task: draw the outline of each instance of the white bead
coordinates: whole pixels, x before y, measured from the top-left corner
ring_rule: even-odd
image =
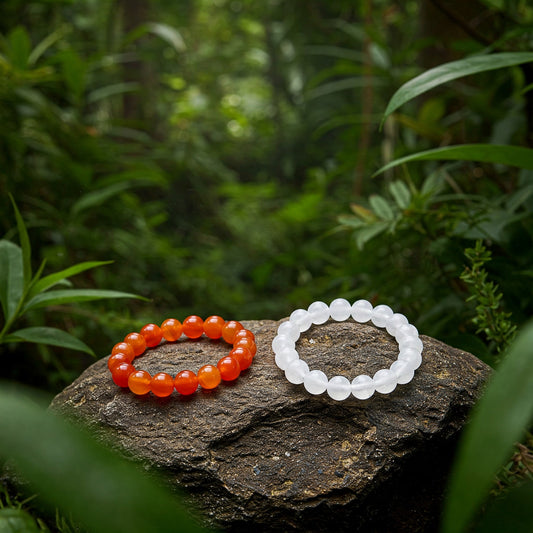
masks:
[[[372,314],[372,307],[371,303],[366,300],[358,300],[352,305],[352,309],[351,313],[354,320],[361,323],[367,322],[371,318]]]
[[[331,318],[337,321],[344,321],[348,319],[351,314],[351,310],[352,306],[348,300],[341,298],[339,298],[332,301],[329,306]]]
[[[289,321],[284,321],[278,328],[277,333],[285,335],[295,342],[299,339],[300,335],[300,330],[296,325]]]
[[[335,400],[341,401],[349,397],[351,392],[351,386],[349,381],[346,377],[342,376],[333,376],[329,381],[327,385],[327,392],[330,397]]]
[[[275,337],[272,342],[272,349],[276,354],[283,349],[287,347],[294,348],[295,342],[286,335],[281,334]]]
[[[417,328],[411,324],[404,324],[399,327],[396,332],[395,337],[398,342],[402,340],[411,337],[417,338],[419,334]]]
[[[308,311],[311,317],[312,322],[317,325],[325,323],[330,317],[330,313],[329,308],[327,304],[321,301],[315,301],[308,307]]]
[[[385,327],[389,319],[393,316],[394,312],[389,306],[385,305],[379,305],[374,307],[372,311],[371,320],[374,325],[381,328]]]
[[[294,324],[298,327],[300,332],[303,332],[309,329],[312,323],[312,320],[309,312],[303,309],[297,309],[291,313],[289,321]]]
[[[371,377],[367,375],[360,375],[352,380],[351,386],[352,394],[357,398],[362,400],[370,398],[374,394],[375,390],[375,385]]]
[[[290,363],[295,360],[299,358],[298,352],[293,348],[286,347],[275,355],[275,360],[276,364],[281,370],[285,370]]]
[[[401,325],[408,324],[408,320],[406,316],[400,313],[394,313],[389,319],[386,324],[385,327],[388,333],[393,336],[396,334],[397,330]]]
[[[328,385],[328,379],[325,373],[319,370],[313,370],[305,375],[304,380],[304,386],[308,392],[314,395],[318,395],[323,393],[326,389]]]
[[[412,348],[407,348],[405,349],[401,349],[398,356],[398,360],[404,360],[408,362],[411,367],[415,370],[421,365],[422,361],[422,357],[420,351]]]
[[[398,342],[400,351],[407,348],[412,348],[421,351],[423,350],[423,344],[419,337],[407,337]]]
[[[376,391],[383,394],[387,394],[393,391],[396,388],[397,382],[396,374],[389,369],[383,369],[376,372],[372,378],[376,387]]]
[[[409,364],[406,360],[396,360],[390,367],[390,369],[396,376],[398,384],[405,384],[410,382],[414,376],[414,370]]]
[[[306,362],[300,359],[292,361],[285,370],[286,379],[290,382],[294,384],[300,384],[304,382],[305,375],[309,372],[309,368]]]

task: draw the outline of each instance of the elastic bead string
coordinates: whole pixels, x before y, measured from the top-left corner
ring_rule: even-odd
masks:
[[[308,392],[315,395],[326,392],[334,400],[345,400],[351,395],[359,399],[369,399],[375,392],[386,394],[392,392],[398,384],[405,384],[411,381],[415,370],[421,365],[423,346],[415,326],[411,325],[403,314],[394,313],[390,307],[383,305],[374,306],[366,300],[358,300],[352,305],[347,300],[338,298],[329,305],[320,301],[312,303],[307,310],[297,309],[290,316],[289,320],[281,324],[272,343],[276,364],[284,372],[288,381],[294,384],[303,384]],[[320,370],[310,370],[306,362],[301,359],[295,347],[301,333],[309,329],[312,324],[321,325],[331,318],[335,321],[346,321],[350,316],[357,322],[363,323],[370,321],[377,327],[384,329],[397,340],[399,347],[398,359],[392,363],[389,368],[379,370],[371,377],[365,374],[355,377],[351,382],[344,376],[335,376],[330,379]]]
[[[146,325],[138,332],[132,332],[125,336],[124,341],[115,344],[108,360],[108,366],[115,384],[124,388],[129,388],[135,395],[144,395],[150,392],[159,397],[168,397],[174,390],[183,395],[193,394],[199,386],[206,390],[215,389],[222,381],[232,381],[238,378],[241,372],[250,366],[257,350],[254,334],[237,321],[226,321],[218,316],[210,316],[205,321],[195,315],[191,315],[181,322],[173,318],[166,319],[160,326],[151,323]],[[216,366],[208,364],[201,367],[196,373],[190,370],[182,370],[173,378],[165,372],[160,372],[152,376],[145,370],[137,370],[132,364],[134,359],[144,353],[147,348],[158,346],[163,339],[167,342],[176,342],[183,335],[194,340],[205,334],[210,339],[222,339],[233,347],[228,355],[221,358]]]

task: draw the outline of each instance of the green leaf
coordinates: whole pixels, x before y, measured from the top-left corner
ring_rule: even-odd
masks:
[[[10,194],[9,196],[11,200],[15,214],[19,236],[20,244],[22,249],[23,265],[24,286],[27,287],[31,280],[32,275],[31,262],[31,245],[25,224],[23,219],[12,195]]]
[[[10,32],[7,38],[7,42],[8,56],[13,66],[20,70],[26,70],[31,52],[31,41],[27,31],[24,27],[18,26]]]
[[[21,509],[13,508],[0,508],[0,533],[42,533],[42,530],[37,525],[35,521],[29,513]]]
[[[44,277],[35,283],[28,293],[28,299],[30,299],[34,296],[63,281],[65,279],[89,269],[112,263],[114,261],[89,261],[87,262],[83,262]],[[44,267],[44,263],[41,267],[41,272]]]
[[[356,231],[355,236],[356,244],[359,249],[363,249],[365,244],[373,238],[387,230],[390,226],[389,222],[383,222],[374,223],[360,230]]]
[[[411,193],[409,189],[405,183],[401,181],[394,181],[390,183],[389,189],[393,197],[400,209],[407,209],[411,202]]]
[[[45,307],[53,305],[59,305],[71,303],[76,303],[104,299],[127,298],[143,298],[134,294],[111,290],[87,289],[67,289],[65,290],[58,290],[50,291],[38,294],[25,304],[23,308],[23,312],[33,309]]]
[[[410,100],[444,83],[469,75],[516,65],[533,61],[533,52],[513,52],[511,53],[499,53],[475,56],[447,63],[431,69],[414,78],[403,85],[394,93],[388,104],[382,119],[382,124],[391,113]]]
[[[474,161],[514,166],[529,169],[533,169],[533,149],[522,147],[507,145],[477,144],[466,144],[445,147],[419,152],[393,160],[378,170],[374,176],[400,165],[414,161],[433,160],[455,160]]]
[[[178,498],[165,489],[165,481],[160,479],[153,473],[149,476],[138,466],[106,448],[87,432],[76,427],[52,412],[37,404],[36,399],[26,390],[19,392],[0,387],[0,425],[2,432],[0,443],[0,456],[11,460],[18,472],[52,508],[57,507],[88,533],[139,533],[154,532],[198,533],[203,530],[194,523],[190,516],[180,504]]]
[[[375,214],[382,219],[389,220],[394,220],[394,213],[388,201],[383,197],[376,194],[370,195],[369,202],[371,207]]]
[[[356,76],[325,83],[309,91],[307,96],[308,100],[330,95],[337,92],[356,88],[360,88],[368,85],[369,80],[362,76]],[[372,79],[372,85],[384,85],[382,80]]]
[[[83,342],[69,333],[59,329],[50,327],[31,327],[18,330],[3,338],[3,342],[7,343],[18,342],[29,342],[57,346],[84,352],[94,356],[92,349]]]
[[[136,82],[121,82],[123,83],[118,83],[101,87],[90,92],[87,96],[87,103],[95,103],[99,101],[113,96],[120,95],[130,92],[135,92],[140,90],[140,84]]]
[[[73,204],[71,208],[71,214],[74,216],[85,210],[102,205],[106,201],[116,195],[132,187],[132,183],[128,181],[120,181],[87,193],[82,196],[75,202]]]
[[[443,520],[443,533],[456,533],[464,531],[487,495],[493,482],[496,472],[510,455],[514,443],[520,439],[525,429],[533,417],[533,323],[529,323],[511,346],[501,365],[495,372],[483,396],[474,410],[470,423],[466,428],[461,441],[457,459],[454,465]]]
[[[175,28],[167,24],[150,22],[151,23],[146,24],[147,30],[157,36],[164,40],[174,48],[177,52],[181,52],[185,50],[186,46],[184,41],[179,31]]]
[[[23,265],[23,255],[20,247],[10,241],[4,240],[0,240],[0,300],[2,307],[5,323],[14,317],[23,295],[24,288]]]
[[[39,59],[49,48],[63,37],[64,37],[68,30],[68,26],[62,26],[47,36],[40,42],[39,42],[31,52],[28,58],[28,64],[33,66]]]

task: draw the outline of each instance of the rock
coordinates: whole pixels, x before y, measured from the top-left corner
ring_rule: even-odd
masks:
[[[198,390],[192,397],[182,397],[175,393],[168,398],[138,397],[113,385],[104,358],[95,363],[53,400],[51,408],[89,423],[99,435],[110,437],[124,452],[142,459],[148,467],[162,470],[175,486],[183,489],[204,515],[205,524],[233,531],[330,531],[401,532],[436,531],[445,483],[459,432],[490,371],[489,367],[471,355],[424,336],[424,361],[409,384],[399,386],[389,395],[378,394],[363,402],[354,398],[336,403],[326,395],[310,396],[302,385],[291,385],[276,366],[270,345],[280,322],[252,321],[243,323],[256,334],[258,349],[253,365],[233,383],[222,384],[212,392]],[[311,368],[320,368],[329,376],[343,374],[350,378],[389,366],[397,355],[397,344],[384,330],[350,321],[311,327],[299,340],[296,348]],[[215,363],[228,352],[228,344],[203,338],[160,345],[136,360],[136,367],[155,373],[163,370],[173,375],[185,368],[196,370],[205,363]]]

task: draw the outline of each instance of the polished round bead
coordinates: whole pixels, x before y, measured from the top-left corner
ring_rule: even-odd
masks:
[[[281,334],[273,338],[272,345],[272,350],[276,353],[287,347],[291,348],[295,346],[295,343],[286,335]]]
[[[241,371],[239,363],[236,358],[231,356],[227,356],[220,359],[217,364],[217,367],[220,373],[221,379],[225,381],[233,381],[239,377]]]
[[[376,372],[373,377],[374,384],[377,392],[384,394],[387,394],[393,391],[396,388],[397,382],[396,374],[389,369],[381,369]]]
[[[398,384],[406,384],[410,382],[414,376],[414,370],[412,366],[405,360],[399,360],[394,361],[390,367],[390,369],[396,376]]]
[[[343,376],[337,375],[330,379],[327,385],[327,392],[330,397],[335,400],[341,401],[349,397],[351,392],[351,386],[349,380]]]
[[[210,365],[209,364],[201,367],[198,371],[197,375],[199,384],[203,389],[210,390],[215,388],[219,385],[221,381],[221,377],[220,372],[216,366]]]
[[[155,396],[162,397],[167,397],[173,392],[174,388],[174,381],[170,375],[164,372],[159,372],[152,377],[150,384],[150,388],[152,392]]]
[[[243,328],[235,333],[234,342],[236,342],[244,338],[248,339],[255,342],[255,335],[250,330],[246,329]]]
[[[375,390],[375,386],[374,382],[370,376],[362,374],[358,376],[353,379],[351,385],[351,389],[353,396],[359,399],[364,400],[370,398],[374,394]]]
[[[315,301],[308,307],[308,311],[312,321],[312,323],[317,325],[324,324],[330,317],[330,312],[329,308],[327,304],[321,301]]]
[[[244,328],[240,322],[236,321],[229,321],[222,327],[222,337],[225,342],[232,344],[234,343],[236,333]]]
[[[309,372],[309,368],[306,362],[297,358],[289,364],[285,370],[285,375],[288,381],[294,384],[302,384],[304,381],[305,375]]]
[[[393,316],[394,312],[389,306],[385,305],[378,305],[373,308],[371,318],[372,323],[376,326],[380,328],[385,327],[389,319]]]
[[[145,325],[140,331],[141,335],[145,338],[147,348],[148,347],[155,347],[162,341],[163,335],[159,326],[155,324],[150,323]]]
[[[423,344],[419,337],[408,337],[398,342],[399,348],[401,352],[404,349],[411,348],[419,351],[422,352],[423,348]]]
[[[141,355],[145,351],[147,346],[145,338],[141,334],[136,332],[132,332],[127,335],[123,340],[132,347],[135,357]]]
[[[234,348],[240,347],[244,347],[249,349],[253,357],[256,355],[257,351],[257,346],[254,340],[251,339],[247,337],[243,337],[239,338],[236,337],[236,339],[233,345]]]
[[[252,364],[253,356],[249,349],[245,347],[241,346],[237,346],[230,351],[229,356],[234,357],[238,361],[241,371],[246,370]]]
[[[126,363],[131,363],[131,361],[127,355],[119,352],[114,354],[109,357],[107,365],[109,370],[112,371],[113,367],[119,364]]]
[[[310,327],[312,323],[312,319],[308,311],[301,309],[297,309],[291,313],[290,318],[289,317],[290,322],[298,327],[300,332],[307,331]]]
[[[398,356],[398,360],[403,360],[407,361],[414,371],[421,365],[422,361],[422,357],[420,351],[412,348],[401,349]]]
[[[397,342],[410,338],[418,338],[418,331],[416,327],[411,324],[404,324],[397,328],[395,336]]]
[[[328,384],[328,379],[324,372],[317,370],[312,370],[305,375],[303,383],[306,390],[310,393],[314,395],[318,395],[323,393],[326,389]]]
[[[395,336],[397,332],[399,327],[405,324],[408,324],[408,320],[406,316],[400,313],[394,313],[387,321],[385,325],[386,330],[390,335]]]
[[[134,367],[128,363],[121,363],[114,366],[111,371],[113,381],[116,385],[124,388],[128,386],[128,379],[130,374],[135,371]]]
[[[295,343],[299,339],[300,335],[300,330],[298,326],[293,323],[289,320],[282,323],[278,328],[277,333],[285,335],[291,338]]]
[[[174,386],[177,392],[183,395],[188,395],[192,394],[197,390],[198,386],[198,381],[197,377],[195,373],[189,370],[184,370],[179,372],[176,376],[174,380]]]
[[[203,321],[200,317],[195,315],[191,315],[184,320],[182,326],[182,330],[185,335],[191,339],[195,339],[201,337],[204,331]]]
[[[161,329],[164,339],[169,342],[174,342],[178,340],[181,336],[182,332],[182,325],[180,321],[173,318],[169,318],[164,321],[161,325]]]
[[[332,301],[329,306],[331,318],[336,321],[343,321],[347,320],[350,316],[352,311],[352,307],[348,300],[341,298],[339,298]]]
[[[299,358],[297,351],[293,348],[286,347],[275,355],[275,363],[281,370],[285,370],[290,363],[295,360]]]
[[[122,353],[126,355],[128,359],[128,363],[129,362],[133,361],[135,354],[132,346],[126,342],[123,341],[118,343],[113,346],[111,353],[111,355],[113,355],[117,353]]]
[[[136,370],[129,375],[128,380],[128,387],[134,394],[139,395],[143,395],[149,393],[151,389],[151,377],[149,373],[143,370]]]
[[[351,313],[354,320],[358,322],[363,323],[369,321],[372,315],[372,310],[373,308],[370,302],[366,300],[358,300],[352,305],[352,309]]]
[[[222,317],[218,316],[210,316],[205,320],[203,325],[206,336],[212,339],[220,339],[222,335],[222,329],[225,325],[225,321]]]

